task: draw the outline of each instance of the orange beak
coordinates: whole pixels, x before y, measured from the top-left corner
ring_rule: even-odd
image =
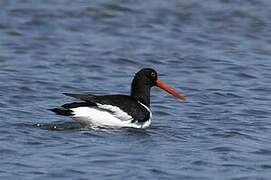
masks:
[[[156,80],[156,86],[157,86],[162,89],[164,90],[175,97],[182,100],[186,100],[186,97],[184,96],[180,93],[179,93],[170,87],[165,83],[159,80]]]

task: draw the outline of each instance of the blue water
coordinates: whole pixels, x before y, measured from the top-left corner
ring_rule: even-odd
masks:
[[[196,0],[186,1],[170,0],[118,1],[102,0],[89,1],[57,0],[0,0],[0,8],[0,140],[0,179],[100,179],[197,179],[268,180],[271,176],[271,98],[270,94],[271,90],[271,0],[214,0],[204,1]],[[160,73],[160,79],[184,93],[188,98],[185,103],[181,103],[171,96],[156,88],[152,90],[152,100],[153,122],[151,127],[145,130],[122,129],[118,130],[90,130],[81,128],[69,118],[58,116],[46,110],[74,100],[61,94],[63,92],[89,92],[99,94],[114,94],[118,93],[129,94],[131,81],[135,72],[144,67],[153,67]]]

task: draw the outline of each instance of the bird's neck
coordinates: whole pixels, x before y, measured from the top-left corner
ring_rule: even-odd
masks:
[[[148,85],[141,82],[136,79],[134,79],[131,86],[131,96],[139,101],[148,107],[150,107],[150,93],[151,87]]]

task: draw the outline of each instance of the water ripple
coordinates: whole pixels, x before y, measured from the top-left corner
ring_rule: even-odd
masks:
[[[24,179],[68,179],[174,179],[270,179],[270,99],[269,95],[270,89],[271,66],[269,61],[270,55],[270,2],[266,0],[258,1],[253,0],[243,1],[222,0],[218,1],[146,1],[139,3],[128,1],[73,1],[69,0],[49,1],[14,1],[0,1],[0,45],[1,49],[0,62],[1,67],[0,76],[0,118],[1,166],[0,175],[1,179],[12,179],[20,177]],[[152,67],[158,70],[161,79],[176,89],[182,91],[188,98],[184,104],[157,88],[152,89],[151,107],[153,114],[152,126],[147,130],[123,129],[91,129],[83,128],[69,118],[56,116],[47,109],[73,100],[62,95],[61,92],[85,92],[100,94],[130,93],[130,83],[135,72],[142,67]]]

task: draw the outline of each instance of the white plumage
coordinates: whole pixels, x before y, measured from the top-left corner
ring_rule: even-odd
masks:
[[[109,127],[114,128],[127,127],[140,128],[144,128],[148,127],[151,123],[152,114],[151,113],[150,109],[146,106],[144,104],[140,103],[141,105],[147,109],[150,113],[150,118],[148,121],[141,123],[132,123],[133,119],[130,115],[125,112],[118,107],[110,105],[101,104],[97,104],[97,107],[83,107],[71,108],[72,112],[73,115],[71,117],[76,121],[85,126],[98,127]]]

